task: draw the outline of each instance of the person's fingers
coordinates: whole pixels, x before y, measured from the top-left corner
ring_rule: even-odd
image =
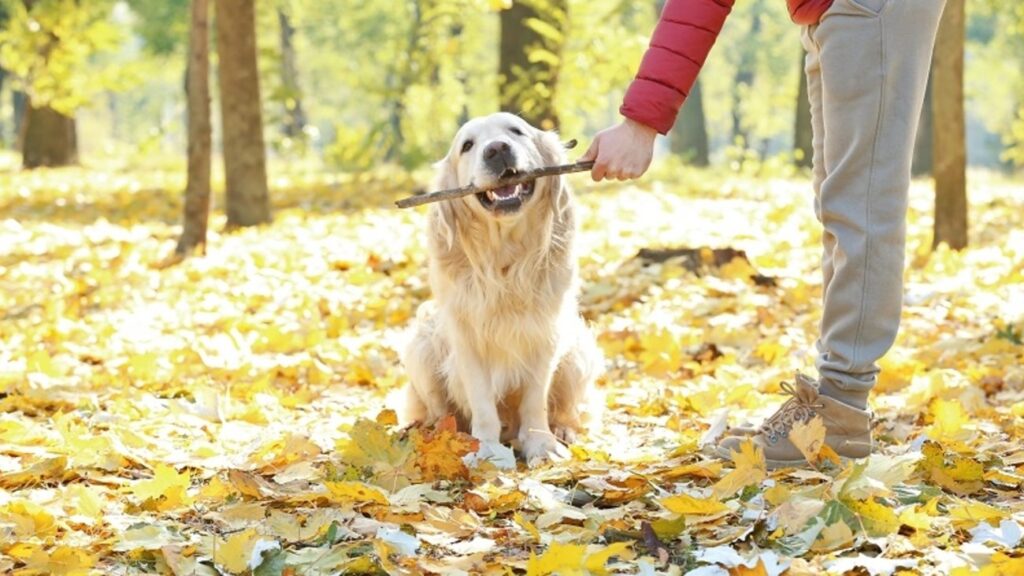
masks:
[[[579,160],[580,162],[591,161],[596,159],[598,155],[599,149],[599,144],[600,140],[599,137],[594,139],[594,140],[583,155]]]
[[[608,168],[606,163],[599,161],[597,161],[591,172],[592,178],[595,182],[600,182],[606,177],[607,169]]]

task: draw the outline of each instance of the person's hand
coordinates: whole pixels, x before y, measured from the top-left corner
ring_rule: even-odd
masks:
[[[622,123],[602,131],[597,134],[587,152],[581,157],[580,161],[596,161],[591,173],[594,182],[606,179],[625,180],[638,178],[644,174],[651,164],[657,131],[645,125],[626,118]]]

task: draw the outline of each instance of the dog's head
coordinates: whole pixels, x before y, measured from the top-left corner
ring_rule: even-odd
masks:
[[[438,163],[438,188],[456,188],[471,184],[485,186],[527,170],[564,163],[566,158],[564,147],[555,133],[536,129],[519,117],[508,113],[497,113],[489,116],[473,119],[460,128],[446,157]],[[561,210],[565,203],[560,177],[547,177],[523,184],[508,186],[456,200],[463,203],[478,216],[504,220],[516,219],[535,205],[546,205]]]

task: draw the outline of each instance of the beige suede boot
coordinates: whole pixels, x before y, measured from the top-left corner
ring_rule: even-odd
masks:
[[[788,437],[794,423],[811,421],[816,415],[821,417],[826,429],[825,443],[842,458],[862,458],[870,455],[872,449],[871,428],[871,412],[849,406],[831,398],[820,395],[815,380],[798,373],[795,384],[783,383],[782,390],[792,396],[758,428],[739,428],[728,431],[715,452],[721,457],[728,459],[732,451],[737,451],[744,441],[751,440],[763,449],[769,469],[788,467],[804,467],[809,465],[805,458]]]

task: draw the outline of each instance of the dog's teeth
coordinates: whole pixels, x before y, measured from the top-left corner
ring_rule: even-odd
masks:
[[[492,202],[496,200],[496,196],[495,191],[491,190],[489,190],[488,192],[487,190],[487,195],[488,199]]]

